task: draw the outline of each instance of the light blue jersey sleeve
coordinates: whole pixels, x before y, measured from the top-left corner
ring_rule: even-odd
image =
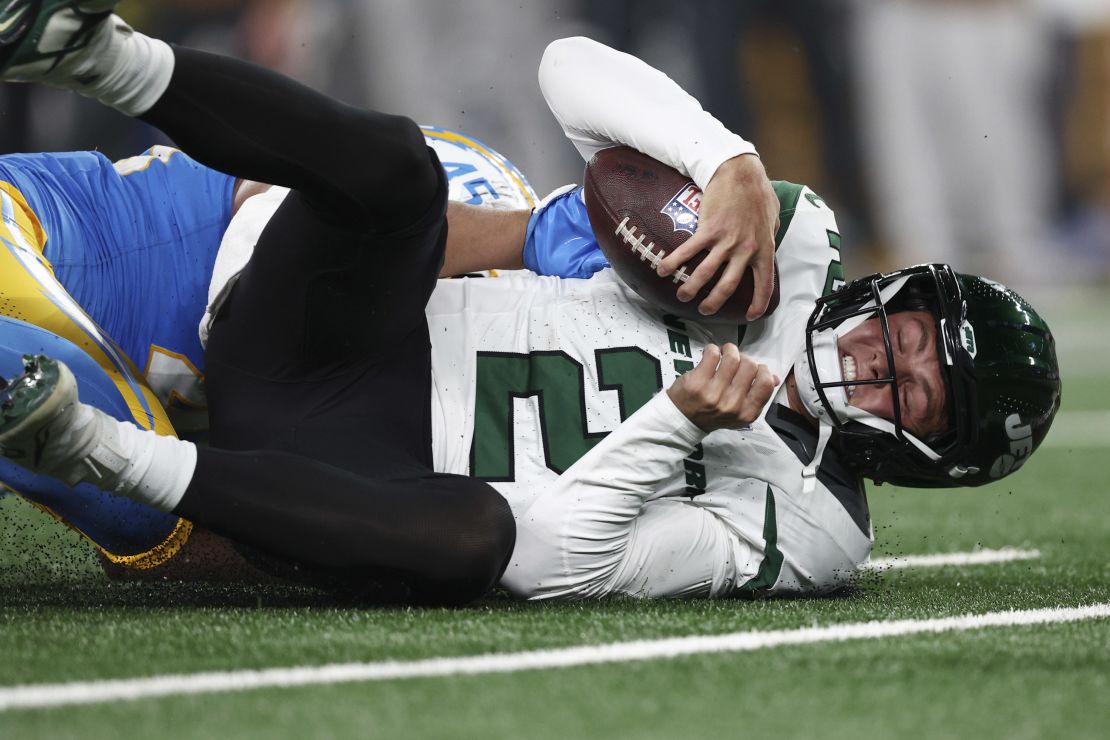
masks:
[[[213,263],[223,234],[231,218],[234,178],[203,166],[176,149],[157,145],[146,153],[114,164],[98,153],[20,154],[0,156],[0,178],[19,189],[47,233],[42,253],[67,291],[144,372],[154,363],[177,362],[198,378],[203,371],[203,353],[196,330],[205,310]],[[154,388],[161,399],[188,398],[190,389]]]
[[[523,173],[501,154],[476,139],[460,132],[424,125],[423,130],[429,146],[435,150],[447,175],[450,199],[471,205],[509,209],[534,209],[528,228],[524,256],[525,266],[538,274],[566,277],[588,277],[608,264],[598,247],[593,235],[580,194],[581,188],[558,196],[538,205],[539,200]]]
[[[578,187],[561,194],[537,208],[530,219],[527,230],[523,258],[525,266],[537,274],[572,278],[587,278],[610,264],[600,250],[589,221],[582,195],[582,188]]]

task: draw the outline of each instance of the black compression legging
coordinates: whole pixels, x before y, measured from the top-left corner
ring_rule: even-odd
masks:
[[[445,239],[445,179],[417,126],[405,118],[351,109],[275,74],[243,62],[179,48],[170,89],[142,119],[162,129],[196,160],[236,176],[294,188],[261,236],[253,258],[213,326],[206,360],[213,448],[200,450],[196,473],[176,513],[251,547],[322,570],[353,588],[365,586],[418,602],[464,602],[495,584],[512,551],[516,530],[507,503],[489,485],[463,477],[433,474],[430,465],[430,355],[423,309],[434,283]]]
[[[296,562],[310,564],[330,576],[330,581],[317,584],[417,603],[462,603],[484,593],[500,576],[516,536],[512,516],[503,499],[487,485],[473,479],[429,473],[417,478],[371,481],[335,468],[283,452],[230,452],[202,448],[194,481],[176,513],[192,521],[201,522],[239,541]]]
[[[420,128],[404,117],[353,108],[266,69],[242,61],[175,46],[175,69],[168,91],[141,119],[161,129],[192,157],[213,168],[241,178],[286,186],[300,192],[318,213],[334,215],[362,227],[369,223],[374,232],[385,232],[410,224],[426,211],[437,189],[437,174],[428,163],[428,151]]]

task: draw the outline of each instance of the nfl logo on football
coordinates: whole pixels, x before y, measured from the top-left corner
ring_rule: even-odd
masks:
[[[691,234],[696,232],[702,192],[694,183],[690,181],[679,192],[674,195],[660,212],[671,218],[674,225],[674,231],[685,231]]]

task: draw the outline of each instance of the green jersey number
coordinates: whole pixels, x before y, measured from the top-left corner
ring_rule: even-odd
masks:
[[[527,354],[480,352],[477,357],[475,422],[471,456],[471,476],[484,480],[501,482],[514,481],[514,399],[537,396],[539,407],[539,423],[546,466],[559,475],[594,447],[608,432],[588,432],[585,399],[585,374],[583,365],[563,351],[538,351]],[[617,391],[622,422],[663,387],[660,362],[636,346],[595,350],[599,390]]]

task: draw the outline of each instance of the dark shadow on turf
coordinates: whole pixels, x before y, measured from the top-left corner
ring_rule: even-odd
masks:
[[[0,582],[0,607],[32,609],[48,607],[76,609],[131,608],[159,609],[164,608],[298,608],[305,607],[328,608],[404,608],[368,593],[352,594],[330,592],[292,584],[243,585],[237,584],[173,582],[147,583],[113,582],[94,577],[77,580],[71,579],[24,583]],[[507,597],[491,596],[472,606],[484,608],[510,603]]]

